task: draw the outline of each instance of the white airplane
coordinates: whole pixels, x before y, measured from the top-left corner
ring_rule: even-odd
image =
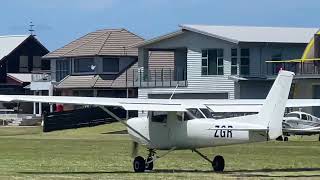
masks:
[[[283,119],[283,127],[284,141],[288,141],[288,137],[286,136],[293,135],[309,135],[320,134],[320,123],[320,119],[310,114],[304,112],[298,111],[294,111],[285,115]],[[319,142],[320,140],[320,135],[319,136]]]
[[[146,146],[150,152],[146,159],[140,156],[135,157],[133,163],[134,172],[143,172],[146,170],[152,170],[154,161],[172,151],[187,149],[194,151],[207,161],[211,163],[214,171],[219,172],[223,171],[225,166],[225,162],[223,157],[219,155],[212,160],[198,151],[199,148],[221,146],[266,141],[272,140],[282,135],[282,121],[294,73],[287,71],[281,71],[275,81],[258,114],[216,120],[211,118],[208,107],[202,103],[197,104],[198,101],[186,100],[182,101],[153,99],[137,99],[115,98],[77,97],[47,96],[0,95],[0,101],[9,102],[40,102],[70,104],[82,104],[99,106],[112,116],[127,126],[128,132],[133,141]],[[149,111],[148,116],[134,118],[124,121],[119,118],[107,109],[105,106],[117,106],[129,110]],[[156,150],[169,150],[161,156],[156,156]],[[135,152],[138,146],[135,146]]]

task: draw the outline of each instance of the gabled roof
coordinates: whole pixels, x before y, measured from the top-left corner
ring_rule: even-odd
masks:
[[[65,46],[47,54],[42,58],[50,58],[69,57],[92,56],[137,56],[139,51],[135,48],[128,47],[129,45],[144,41],[142,40],[144,39],[132,33],[125,29],[102,29],[104,30],[99,30],[90,33],[70,43]]]
[[[281,43],[308,43],[313,36],[319,29],[317,28],[306,28],[284,27],[268,27],[246,26],[223,26],[201,25],[181,25],[180,27],[183,29],[199,33],[218,38],[232,42],[236,43],[241,42],[258,42]]]
[[[32,79],[32,73],[10,73],[6,74],[11,78],[14,79],[19,82],[23,83],[27,82],[25,83],[30,83]]]
[[[182,34],[187,31],[189,31],[220,39],[234,43],[245,42],[256,42],[279,43],[308,43],[316,32],[320,29],[316,28],[305,28],[283,27],[269,27],[247,26],[224,26],[202,25],[180,25],[181,29],[172,33],[167,34],[142,42],[133,45],[133,47],[141,47],[178,36]]]
[[[7,56],[13,51],[29,37],[31,35],[10,35],[8,36],[0,36],[0,60]]]

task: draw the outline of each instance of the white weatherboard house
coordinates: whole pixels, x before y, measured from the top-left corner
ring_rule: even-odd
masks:
[[[175,81],[182,82],[175,92],[174,98],[221,99],[254,98],[265,98],[274,79],[274,76],[279,69],[274,64],[266,63],[267,60],[283,60],[300,58],[309,41],[318,30],[317,28],[268,27],[234,26],[189,25],[181,25],[178,31],[155,38],[135,45],[139,50],[138,58],[139,66],[143,68],[144,77],[141,81],[150,83],[149,87],[139,87],[138,94],[138,98],[169,98],[175,87],[171,86],[171,81]],[[148,58],[151,52],[164,51],[175,54],[173,59],[164,61],[159,60],[155,61]],[[288,67],[287,70],[295,71],[294,67]]]

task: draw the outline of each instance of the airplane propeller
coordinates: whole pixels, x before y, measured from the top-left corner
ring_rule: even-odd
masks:
[[[131,156],[132,158],[136,157],[138,153],[139,145],[137,142],[133,141],[132,146],[131,152]]]

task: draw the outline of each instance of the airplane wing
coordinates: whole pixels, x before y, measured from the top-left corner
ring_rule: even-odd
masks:
[[[36,102],[47,103],[70,104],[88,105],[105,106],[114,106],[121,107],[126,110],[131,110],[154,111],[186,111],[186,109],[182,103],[174,102],[168,100],[148,99],[126,98],[113,98],[91,97],[84,97],[62,96],[43,96],[21,95],[0,95],[0,101],[5,102]]]
[[[285,133],[296,134],[310,134],[314,133],[315,134],[320,133],[320,127],[315,127],[311,128],[298,129],[290,128],[283,128],[283,132]]]
[[[204,100],[203,102],[204,104],[215,112],[259,112],[261,107],[264,102],[264,99],[237,99],[235,100]],[[320,106],[320,99],[288,99],[286,106],[287,107],[305,107]]]
[[[186,111],[187,108],[203,108],[208,107],[215,112],[259,112],[261,107],[264,102],[264,99],[242,99],[230,100],[222,99],[216,100],[200,99],[194,100],[196,99],[175,99],[171,100],[167,99],[150,99],[128,98],[114,98],[92,97],[85,97],[63,96],[44,96],[22,95],[0,95],[0,101],[5,102],[36,102],[49,103],[72,104],[86,105],[107,106],[116,106],[121,107],[126,110],[158,111]],[[320,106],[320,99],[289,99],[287,103],[286,107],[301,107]]]

